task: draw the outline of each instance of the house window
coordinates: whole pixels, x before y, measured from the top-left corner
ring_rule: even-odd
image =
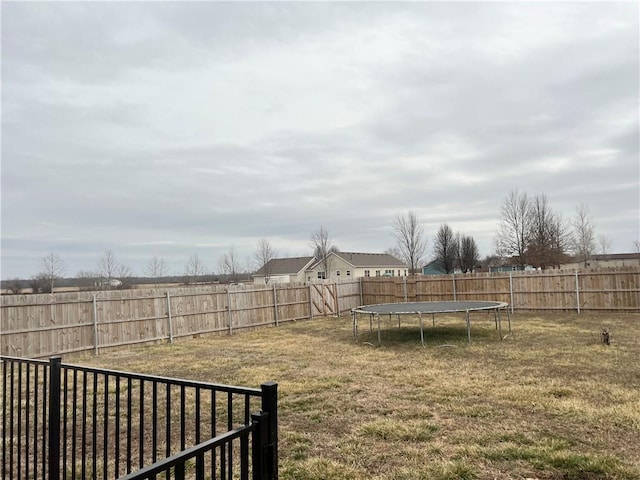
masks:
[[[376,277],[380,277],[380,270],[376,270]]]
[[[400,278],[401,275],[401,272],[399,269],[397,274]]]
[[[326,276],[324,271],[318,271],[317,276],[318,279],[326,279]]]
[[[341,273],[340,270],[337,270],[336,272],[336,276],[340,276]]]
[[[404,272],[404,276],[407,276],[407,271],[405,268]]]
[[[389,269],[385,270],[385,276],[394,276],[394,270],[392,269]]]
[[[351,276],[351,271],[349,270],[346,271],[346,276]]]
[[[366,277],[370,277],[370,272],[369,270],[365,270],[364,272],[364,276]]]

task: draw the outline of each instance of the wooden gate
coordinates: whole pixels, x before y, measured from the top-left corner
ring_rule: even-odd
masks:
[[[331,283],[314,283],[310,285],[311,311],[311,317],[320,316],[329,316],[333,315],[338,316],[339,307],[338,302],[337,288],[336,284]]]

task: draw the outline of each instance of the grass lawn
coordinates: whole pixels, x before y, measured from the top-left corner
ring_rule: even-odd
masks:
[[[426,348],[421,347],[417,321],[404,320],[400,331],[393,322],[383,321],[382,347],[376,346],[378,335],[369,333],[368,322],[361,322],[361,343],[355,343],[349,317],[308,320],[226,336],[210,336],[161,345],[66,359],[72,363],[253,387],[271,379],[279,384],[280,479],[343,479],[640,479],[640,314],[517,314],[512,317],[513,335],[500,342],[493,321],[493,314],[477,313],[472,316],[472,344],[467,345],[464,316],[437,316],[435,330],[427,321]],[[600,327],[610,328],[611,346],[600,344]]]

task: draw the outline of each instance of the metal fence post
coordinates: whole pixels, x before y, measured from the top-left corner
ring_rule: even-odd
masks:
[[[511,313],[515,312],[514,311],[514,305],[513,286],[513,274],[511,273],[509,274],[510,290],[510,297]]]
[[[250,414],[252,422],[255,426],[252,436],[252,480],[262,480],[270,478],[267,469],[266,452],[266,448],[268,440],[268,428],[269,414],[264,412]]]
[[[51,357],[49,364],[50,368],[49,377],[49,398],[48,421],[48,480],[60,480],[60,423],[61,417],[60,413],[61,401],[60,395],[61,383],[61,357]]]
[[[230,336],[233,332],[232,328],[232,316],[231,305],[230,292],[228,288],[226,290],[227,304],[228,324],[229,332]]]
[[[453,296],[454,301],[457,301],[456,283],[455,280],[455,273],[452,274],[453,286]]]
[[[268,382],[261,385],[262,395],[262,411],[268,413],[267,445],[266,446],[267,455],[266,462],[267,474],[266,478],[270,480],[278,480],[278,427],[277,394],[277,383],[273,382]]]
[[[93,296],[93,322],[94,344],[94,352],[97,356],[98,354],[98,338],[97,315],[97,298],[95,294]]]

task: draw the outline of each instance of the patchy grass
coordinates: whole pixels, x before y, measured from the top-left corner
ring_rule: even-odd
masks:
[[[421,346],[417,320],[404,319],[400,331],[395,322],[384,322],[381,347],[376,346],[378,336],[361,323],[361,344],[353,339],[350,318],[330,318],[290,323],[273,328],[189,340],[104,354],[98,357],[74,357],[73,362],[110,368],[255,387],[270,379],[279,383],[280,455],[280,478],[284,480],[354,479],[528,479],[549,480],[640,479],[640,314],[517,314],[512,318],[513,335],[500,342],[490,315],[479,314],[472,317],[472,344],[467,344],[464,320],[457,316],[437,316],[435,329],[427,322],[426,349]],[[611,331],[611,346],[602,345],[599,338],[602,325]]]

